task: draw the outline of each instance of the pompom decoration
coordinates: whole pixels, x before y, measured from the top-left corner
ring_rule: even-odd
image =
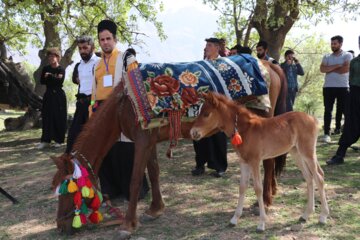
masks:
[[[81,192],[80,193],[79,191],[75,193],[74,197],[73,201],[74,199],[74,202],[75,206],[79,209],[82,203],[82,199]]]
[[[71,179],[68,185],[68,191],[69,193],[73,193],[77,191],[78,191],[78,187],[75,182]]]
[[[81,213],[80,216],[81,222],[83,225],[87,223],[87,220],[85,215]]]
[[[89,199],[94,198],[94,192],[93,188],[90,188],[89,190],[89,194],[88,198],[91,198]]]
[[[84,176],[85,178],[89,176],[87,169],[81,166],[80,167],[83,178]]]
[[[82,176],[83,177],[80,177],[77,181],[77,185],[80,189],[81,188],[86,185],[86,178]]]
[[[80,210],[82,214],[88,214],[89,212],[88,208],[85,202],[84,201],[83,199],[82,204]]]
[[[103,219],[103,217],[100,211],[96,211],[98,215],[99,222],[101,222]]]
[[[89,195],[90,190],[89,189],[87,186],[83,186],[85,187],[82,187],[81,194],[82,192],[82,196],[87,198]]]
[[[55,196],[59,196],[60,194],[59,189],[60,191],[60,183],[56,188],[54,194]]]
[[[81,219],[79,215],[79,210],[75,210],[75,216],[73,220],[72,227],[76,228],[80,228],[82,225]]]
[[[67,194],[68,192],[67,188],[67,184],[68,180],[64,180],[61,185],[59,191],[60,194]]]
[[[98,195],[95,195],[94,198],[91,203],[91,207],[94,211],[98,210],[101,204],[100,200],[99,199]]]
[[[86,186],[89,188],[93,187],[92,186],[92,184],[89,178],[87,178],[86,181]]]
[[[237,132],[239,131],[236,131],[232,138],[231,143],[233,146],[237,146],[242,144],[243,142],[241,137],[239,133]]]
[[[103,203],[103,198],[102,193],[98,190],[97,189],[97,194],[99,198],[101,204],[102,201]]]
[[[80,178],[82,176],[82,172],[78,164],[74,162],[74,167],[73,178],[76,179]]]
[[[99,223],[100,221],[98,213],[98,211],[95,211],[91,214],[90,214],[89,218],[90,222],[94,223],[95,224]]]

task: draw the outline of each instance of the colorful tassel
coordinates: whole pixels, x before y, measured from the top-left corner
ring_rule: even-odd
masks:
[[[61,185],[59,191],[60,194],[67,194],[68,192],[67,188],[67,184],[68,180],[64,180]]]
[[[82,172],[79,166],[75,161],[74,163],[74,167],[73,178],[76,179],[80,178],[82,176]]]
[[[79,210],[75,210],[75,216],[73,220],[72,227],[76,228],[80,228],[82,225],[81,219],[79,215]]]
[[[239,133],[237,132],[239,131],[236,131],[232,138],[231,143],[233,146],[237,146],[242,144],[243,142],[241,137]]]
[[[81,194],[82,192],[82,196],[87,198],[89,195],[90,190],[89,189],[87,186],[83,186],[85,187],[82,187]]]
[[[89,176],[87,169],[82,166],[80,166],[81,172],[83,177],[85,177],[85,178]]]
[[[77,185],[80,189],[81,188],[86,185],[86,178],[82,176],[83,177],[80,177],[77,181]]]
[[[86,178],[86,186],[89,188],[93,187],[92,186],[92,184],[89,178]]]
[[[94,193],[95,195],[93,188],[90,188],[89,190],[89,194],[88,198],[91,198],[89,199],[94,198]]]
[[[100,200],[99,199],[98,195],[95,195],[94,198],[91,203],[91,207],[94,211],[98,210],[101,204]]]
[[[80,216],[81,222],[84,226],[87,222],[87,220],[85,215],[81,213]]]
[[[97,189],[97,194],[99,198],[101,204],[102,201],[103,203],[103,198],[102,193],[98,190]]]
[[[84,201],[83,199],[82,204],[80,210],[82,214],[88,214],[89,212],[88,208],[85,202]]]
[[[73,193],[77,191],[78,191],[78,187],[75,182],[71,179],[70,180],[70,181],[68,185],[67,189],[69,193]]]
[[[99,222],[103,221],[103,217],[100,211],[96,211],[98,215]]]
[[[98,211],[93,211],[92,214],[90,214],[89,218],[90,222],[94,223],[95,224],[99,223],[99,218]]]
[[[79,192],[79,191],[75,193],[74,197],[73,201],[74,199],[74,205],[79,209],[82,203],[82,199],[81,192]]]
[[[56,188],[54,194],[55,196],[59,196],[60,194],[59,189],[60,191],[60,183]]]

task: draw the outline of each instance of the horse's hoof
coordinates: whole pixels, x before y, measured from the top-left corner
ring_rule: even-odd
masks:
[[[140,218],[140,222],[144,223],[146,222],[150,222],[155,220],[159,217],[155,217],[145,213],[143,214],[142,214]]]
[[[263,233],[265,230],[266,229],[256,228],[256,233]]]
[[[118,235],[114,237],[114,239],[121,240],[126,240],[131,238],[131,232],[123,230],[119,230],[121,231],[118,231]]]
[[[301,223],[306,223],[307,220],[301,216],[298,221]]]
[[[265,230],[265,223],[259,223],[259,224],[256,229],[256,232],[259,233],[263,233]]]

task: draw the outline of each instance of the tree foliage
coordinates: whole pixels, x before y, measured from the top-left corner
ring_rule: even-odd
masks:
[[[43,66],[47,64],[45,56],[45,50],[50,47],[58,47],[62,50],[63,56],[60,64],[65,68],[72,63],[72,56],[76,48],[76,37],[86,34],[96,36],[96,25],[103,19],[112,19],[118,26],[118,41],[136,45],[139,35],[143,35],[139,29],[137,23],[139,17],[154,24],[161,39],[166,37],[163,31],[162,24],[157,20],[156,16],[157,12],[163,9],[162,3],[157,0],[67,0],[2,0],[0,7],[0,15],[2,19],[0,23],[0,49],[3,51],[5,43],[8,48],[17,50],[23,53],[29,44],[40,49],[39,54],[41,61],[39,68],[35,71],[34,77],[38,83],[40,72]],[[37,85],[39,94],[44,90],[40,91]],[[1,56],[6,56],[2,51]]]
[[[260,39],[267,41],[269,44],[269,52],[272,57],[279,59],[281,50],[285,41],[286,36],[295,23],[301,18],[313,21],[315,24],[322,20],[330,22],[334,20],[334,13],[344,12],[344,19],[354,19],[359,8],[360,4],[357,0],[274,0],[270,1],[262,0],[203,0],[204,3],[212,6],[222,14],[219,20],[219,35],[224,35],[224,32],[228,31],[230,39],[236,38],[236,42],[241,43],[246,46],[249,46],[251,29],[256,29]]]

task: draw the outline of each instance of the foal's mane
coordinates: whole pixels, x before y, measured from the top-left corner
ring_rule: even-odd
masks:
[[[97,174],[103,159],[112,146],[117,140],[120,137],[121,131],[119,120],[120,103],[122,98],[124,95],[124,87],[121,83],[116,86],[111,94],[92,115],[84,126],[75,143],[72,152],[76,152],[76,156],[83,166],[87,166],[87,162],[91,164],[94,170],[95,174]]]

